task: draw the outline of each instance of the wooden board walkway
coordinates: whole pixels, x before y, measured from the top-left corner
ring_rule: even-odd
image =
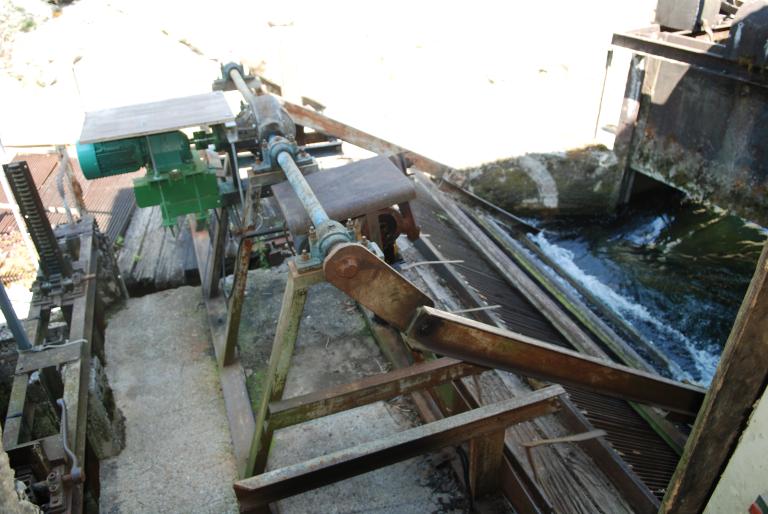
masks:
[[[159,206],[135,210],[118,252],[118,267],[130,293],[136,295],[177,287],[183,285],[199,283],[189,226],[185,223],[173,231],[162,226],[162,217]]]

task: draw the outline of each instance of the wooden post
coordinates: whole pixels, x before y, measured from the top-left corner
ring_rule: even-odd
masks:
[[[292,260],[289,264],[289,273],[279,316],[268,367],[262,386],[262,393],[256,415],[256,424],[251,443],[248,461],[242,476],[248,477],[263,473],[266,465],[273,432],[268,423],[268,406],[270,402],[281,400],[294,348],[306,299],[308,287],[323,280],[323,270],[312,271],[299,275]]]
[[[703,512],[737,444],[755,403],[759,398],[768,379],[768,245],[765,245],[756,270],[746,294],[725,347],[718,367],[661,506],[661,512],[681,514]]]
[[[252,238],[246,238],[241,241],[238,252],[237,263],[237,268],[234,274],[231,299],[228,307],[225,344],[224,350],[221,355],[220,367],[226,366],[233,362],[238,339],[241,316],[244,300],[251,252],[254,244]],[[216,247],[213,248],[214,256],[208,261],[216,261],[215,257]]]
[[[204,277],[201,276],[201,282],[203,286],[204,294],[208,297],[216,297],[219,293],[219,282],[222,277],[220,269],[224,258],[225,246],[229,228],[228,210],[224,207],[215,211],[217,216],[216,230],[214,236],[211,256],[207,263]]]
[[[504,456],[505,438],[505,430],[501,429],[483,436],[471,439],[469,443],[469,469],[470,491],[475,499],[497,491],[500,485],[501,467]]]

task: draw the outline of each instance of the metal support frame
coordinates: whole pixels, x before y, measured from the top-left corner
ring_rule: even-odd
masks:
[[[61,482],[62,496],[51,497],[55,504],[50,507],[73,513],[82,512],[84,507],[84,484],[70,468],[86,461],[86,430],[89,375],[91,368],[91,356],[97,342],[103,340],[103,327],[96,321],[97,282],[89,278],[80,293],[41,301],[40,293],[30,309],[29,318],[37,321],[29,336],[33,346],[31,350],[19,353],[3,436],[3,446],[9,454],[15,450],[33,446],[46,449],[54,480]],[[52,404],[60,397],[68,415],[62,415],[61,435],[32,441],[28,440],[33,420],[33,413],[27,395],[30,374],[39,370]],[[93,218],[86,216],[76,224],[63,227],[67,237],[79,237],[79,257],[71,266],[87,277],[95,278],[98,270],[97,243],[97,229]],[[69,344],[44,346],[50,311],[55,306],[71,311],[69,319]]]
[[[663,32],[658,25],[634,31],[613,34],[612,45],[627,48],[637,53],[688,64],[703,71],[737,80],[760,87],[768,87],[768,78],[758,69],[753,70],[739,62],[728,57],[725,45],[696,39],[687,34]],[[719,30],[730,28],[726,26]]]
[[[455,445],[469,440],[471,445],[488,437],[496,446],[500,435],[507,426],[525,421],[557,411],[559,407],[559,398],[566,393],[560,386],[551,386],[520,398],[509,399],[436,421],[350,448],[236,482],[235,489],[242,512],[251,512],[269,503],[411,458],[424,453]],[[483,473],[475,478],[477,484],[490,476],[498,477],[500,458],[482,463],[475,459],[475,469],[482,468]]]
[[[434,389],[445,380],[453,383],[456,412],[469,409],[467,416],[477,415],[479,405],[458,378],[482,369],[483,365],[499,366],[497,359],[482,361],[474,351],[466,357],[481,366],[461,363],[455,367],[446,360],[420,363],[415,366],[448,366],[425,378],[416,367],[398,370],[403,376],[386,375],[289,400],[281,400],[309,286],[326,280],[399,329],[422,341],[433,332],[423,324],[425,314],[442,316],[448,314],[429,308],[431,300],[408,281],[360,245],[336,243],[325,259],[323,270],[299,270],[292,261],[262,394],[254,417],[245,388],[245,378],[235,352],[237,323],[232,322],[222,298],[206,293],[206,300],[235,451],[240,481],[236,487],[244,510],[261,508],[271,501],[373,469],[366,459],[366,449],[355,448],[325,457],[323,461],[314,461],[263,474],[274,431],[287,426],[392,394],[411,393],[424,418],[430,420],[441,418],[434,400],[420,392],[410,379],[417,375],[427,389]],[[702,397],[700,390],[569,352],[547,349],[525,340],[523,347],[550,351],[549,358],[562,359],[577,367],[587,365],[600,380],[596,387],[603,392],[619,384],[622,396],[661,405],[686,414],[695,413]],[[522,512],[538,512],[549,503],[526,480],[502,441],[503,426],[462,438],[469,441],[472,486],[481,494],[500,485],[509,496],[520,494],[529,498]],[[313,112],[285,102],[284,106],[298,123],[384,154],[399,153],[439,174],[449,169],[435,162]],[[193,231],[199,268],[207,272],[217,256],[207,230]],[[393,462],[389,443],[379,440],[375,452],[383,463]],[[477,324],[478,333],[466,334],[458,330],[465,341],[483,338],[495,330],[487,325]],[[416,454],[431,448],[429,438],[415,437],[411,449]],[[651,393],[634,391],[638,383],[651,386]],[[306,195],[310,201],[302,202],[309,212],[313,211],[312,195]],[[496,335],[514,342],[517,338],[505,333]],[[205,285],[217,280],[204,273]],[[636,502],[647,506],[651,501],[643,497]],[[289,166],[283,166],[287,176],[294,170]],[[338,471],[332,479],[327,476],[329,471]],[[537,364],[525,372],[540,370]],[[234,291],[241,291],[236,278]],[[302,180],[293,188],[302,190]],[[548,371],[538,375],[553,378]],[[444,334],[438,339],[454,340]],[[605,452],[604,443],[599,442],[599,449]],[[431,339],[427,348],[436,348]],[[580,419],[572,424],[580,429]],[[319,219],[323,213],[318,211],[314,217]],[[262,493],[256,498],[252,495],[258,490]],[[285,151],[276,155],[288,158]]]

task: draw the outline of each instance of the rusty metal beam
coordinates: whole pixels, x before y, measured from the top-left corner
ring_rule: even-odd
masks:
[[[768,87],[768,79],[761,72],[752,72],[748,67],[726,57],[724,45],[703,45],[701,41],[687,38],[677,35],[660,32],[657,27],[655,31],[644,30],[613,34],[612,41],[613,45],[627,48],[637,53],[688,64],[703,71],[741,81],[761,87]]]
[[[705,390],[695,386],[683,384],[644,372],[565,349],[528,337],[428,307],[421,307],[407,331],[408,337],[417,347],[484,366],[503,369],[532,377],[586,388],[606,395],[653,405],[695,417],[704,398]]]
[[[448,357],[418,364],[386,373],[369,377],[339,386],[269,404],[269,423],[271,428],[275,430],[367,404],[388,399],[466,376],[482,372],[484,368],[465,363]]]
[[[250,512],[266,504],[370,471],[426,453],[492,433],[511,425],[554,412],[559,409],[559,397],[566,393],[560,386],[552,386],[534,392],[524,397],[506,400],[401,432],[364,444],[236,482],[234,488],[242,512]]]
[[[294,121],[298,124],[328,135],[333,136],[380,155],[388,156],[402,154],[415,167],[420,170],[440,177],[445,173],[450,172],[452,168],[419,154],[323,115],[317,112],[295,104],[282,100],[283,106]]]
[[[323,264],[326,280],[392,325],[400,330],[405,330],[418,307],[424,305],[433,305],[433,301],[413,284],[360,244],[348,243],[335,246],[327,256]]]

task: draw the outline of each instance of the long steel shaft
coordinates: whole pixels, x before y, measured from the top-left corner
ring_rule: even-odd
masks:
[[[307,181],[298,168],[289,152],[283,151],[278,154],[277,160],[292,188],[301,202],[315,227],[322,227],[330,218],[320,203]]]

